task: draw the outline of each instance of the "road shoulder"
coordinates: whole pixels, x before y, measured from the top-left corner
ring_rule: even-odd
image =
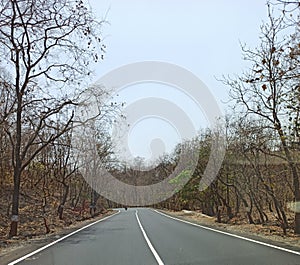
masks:
[[[116,213],[118,211],[110,210],[105,213],[99,216],[82,221],[64,229],[53,233],[40,236],[30,239],[26,240],[22,240],[3,249],[1,249],[0,258],[0,264],[7,264],[19,258],[40,248],[69,234],[77,230],[90,224],[103,219]]]
[[[237,225],[231,225],[220,223],[215,222],[214,218],[198,213],[189,211],[183,212],[185,211],[176,212],[165,210],[157,210],[167,215],[186,221],[199,225],[214,229],[223,232],[247,238],[268,244],[287,249],[294,251],[300,252],[300,236],[293,235],[293,237],[273,235],[267,235],[258,232],[254,233],[253,230],[254,225],[241,226]]]

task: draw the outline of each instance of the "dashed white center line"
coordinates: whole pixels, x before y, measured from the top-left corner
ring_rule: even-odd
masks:
[[[135,213],[137,221],[144,237],[148,245],[156,260],[159,265],[164,265],[163,261],[162,260],[153,246],[146,233],[142,225],[138,216],[138,212],[137,209]]]

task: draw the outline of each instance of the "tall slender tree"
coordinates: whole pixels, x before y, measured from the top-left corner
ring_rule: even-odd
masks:
[[[3,0],[0,4],[0,64],[12,74],[11,91],[13,96],[15,111],[9,115],[9,123],[6,129],[12,148],[12,158],[14,185],[13,194],[11,223],[9,235],[16,236],[19,219],[19,200],[21,177],[24,170],[40,151],[67,131],[71,126],[73,116],[72,107],[79,103],[79,98],[75,96],[81,84],[90,73],[90,66],[92,62],[97,62],[103,55],[104,49],[100,37],[100,27],[103,21],[98,21],[93,15],[90,8],[82,0]],[[68,115],[62,118],[60,114],[66,111],[68,108]],[[56,125],[59,119],[60,125],[58,131]],[[42,132],[52,130],[51,135]]]

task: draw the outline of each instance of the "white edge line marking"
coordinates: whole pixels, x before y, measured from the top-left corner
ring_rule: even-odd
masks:
[[[140,221],[137,213],[138,211],[136,210],[135,214],[140,228],[147,243],[156,260],[159,265],[164,265],[163,261],[161,259],[151,243]]]
[[[226,235],[237,238],[247,241],[262,245],[272,248],[287,252],[297,255],[300,255],[300,252],[295,251],[281,247],[274,245],[251,239],[249,238],[233,234],[208,227],[197,224],[171,216],[161,212],[157,210],[153,210],[157,213],[165,216],[172,219],[182,222],[208,230]]]
[[[120,210],[118,210],[118,212],[99,220],[85,226],[71,233],[66,235],[61,238],[46,245],[30,253],[26,254],[26,255],[15,260],[7,264],[8,265],[14,265],[36,254],[46,249],[63,240],[85,229],[100,222],[112,217],[115,215],[120,213]]]

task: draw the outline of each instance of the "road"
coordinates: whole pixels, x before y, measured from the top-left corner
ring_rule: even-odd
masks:
[[[163,264],[182,265],[193,264],[201,265],[261,265],[300,265],[300,255],[288,252],[216,232],[175,220],[158,213],[151,209],[139,208],[135,209],[130,208],[126,211],[121,209],[119,213],[103,221],[89,227],[55,244],[20,262],[9,264],[36,265],[119,265],[138,265]]]

